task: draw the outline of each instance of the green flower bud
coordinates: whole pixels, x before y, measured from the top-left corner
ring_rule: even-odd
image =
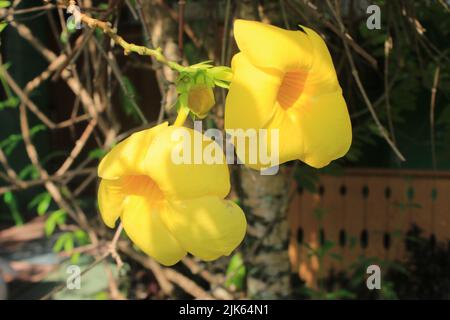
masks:
[[[188,97],[188,106],[192,113],[194,113],[197,117],[201,119],[205,118],[210,110],[215,104],[215,99],[214,94],[212,88],[204,84],[199,84],[194,86],[189,90]]]

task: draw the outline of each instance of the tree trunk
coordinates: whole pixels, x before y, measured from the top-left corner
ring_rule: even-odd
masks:
[[[290,262],[288,254],[289,234],[287,212],[290,196],[292,174],[287,166],[281,166],[278,174],[274,176],[263,176],[257,171],[242,167],[236,172],[238,176],[235,182],[236,190],[247,218],[248,228],[243,247],[243,253],[247,270],[247,296],[251,299],[279,299],[291,297],[290,275],[291,271]],[[261,12],[259,12],[257,2],[252,0],[238,1],[237,17],[252,20],[262,20]]]
[[[166,4],[158,0],[139,0],[139,3],[142,7],[143,21],[145,25],[144,33],[153,48],[161,48],[165,57],[172,61],[181,61],[179,49],[177,41],[178,35],[178,22],[172,18],[168,12],[171,8]],[[177,97],[176,87],[172,84],[175,82],[177,75],[173,70],[166,66],[153,61],[155,66],[157,79],[163,99],[162,106],[169,115],[175,112],[175,108],[170,109],[176,101]]]
[[[289,233],[287,217],[287,210],[290,197],[291,175],[287,167],[280,167],[280,172],[274,176],[263,176],[257,171],[245,168],[240,169],[240,186],[237,191],[240,197],[248,222],[248,230],[244,244],[243,249],[247,270],[247,296],[252,299],[274,299],[287,298],[291,296],[290,276],[291,270],[288,253]]]

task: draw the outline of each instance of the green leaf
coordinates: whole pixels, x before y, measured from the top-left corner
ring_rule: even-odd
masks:
[[[48,237],[52,235],[57,225],[60,225],[64,223],[66,219],[67,215],[65,211],[66,210],[61,209],[56,211],[52,212],[46,221],[44,227],[45,233]]]
[[[219,87],[226,89],[229,89],[230,83],[224,81],[218,80],[214,80],[214,84]]]
[[[82,245],[88,243],[89,240],[87,234],[82,230],[80,229],[73,232],[66,232],[61,235],[56,241],[53,247],[53,252],[60,252],[64,250],[67,253],[71,253],[75,247],[75,244]],[[71,255],[71,263],[77,263],[80,257],[80,253],[76,252]]]
[[[50,194],[48,192],[41,201],[37,207],[37,212],[39,216],[40,216],[44,215],[47,211],[51,203],[52,198]]]
[[[7,27],[8,23],[4,22],[1,22],[0,25],[0,33]]]
[[[194,83],[195,82],[191,75],[181,72],[176,81],[176,87],[177,91],[180,95],[185,94],[187,94]]]
[[[11,4],[11,2],[9,1],[2,1],[4,0],[0,1],[0,8],[5,8],[10,6]]]
[[[76,253],[72,254],[71,259],[71,263],[74,264],[78,264],[78,263],[80,259],[81,253],[79,252],[74,252]]]
[[[106,153],[106,150],[99,148],[92,150],[89,153],[88,158],[91,159],[100,159],[104,157]]]
[[[78,245],[85,245],[89,243],[90,242],[88,234],[83,230],[79,229],[75,231],[74,230],[73,234],[75,238],[77,241]]]
[[[205,70],[213,67],[212,63],[211,65],[212,60],[209,60],[205,61],[192,65],[185,68],[187,72],[194,72],[198,70]]]
[[[0,102],[0,110],[7,109],[5,108],[10,108],[12,109],[17,107],[19,103],[19,99],[17,97],[13,96],[5,100]],[[1,33],[1,29],[0,31]]]
[[[305,286],[298,289],[299,293],[306,296],[310,298],[318,298],[320,296],[320,292],[319,292],[316,290]]]
[[[2,148],[7,155],[10,155],[15,148],[17,147],[18,143],[22,141],[23,139],[22,135],[20,134],[11,134],[10,136],[0,142],[0,148]],[[30,129],[30,136],[32,137],[37,134],[37,133],[46,129],[44,125],[37,125]]]
[[[51,195],[47,192],[43,192],[35,197],[31,200],[28,206],[28,209],[33,209],[31,208],[37,207],[37,212],[39,216],[40,216],[44,215],[47,211],[50,205],[52,199]]]
[[[340,289],[333,292],[326,293],[325,298],[326,299],[330,300],[343,299],[355,299],[356,297],[357,296],[353,293],[349,291],[344,289]]]
[[[232,80],[233,74],[231,68],[224,66],[217,66],[219,67],[214,67],[210,69],[207,70],[208,75],[210,75],[213,79],[217,80],[226,81],[228,82]]]
[[[70,237],[68,237],[64,244],[64,251],[68,253],[72,251],[74,248],[74,239],[72,233],[69,233]]]
[[[6,192],[3,196],[4,201],[7,205],[11,213],[13,219],[16,225],[23,225],[24,221],[18,209],[16,198],[12,192]]]
[[[65,30],[63,30],[60,35],[60,42],[65,45],[66,44],[68,43],[70,37],[68,32]]]
[[[30,164],[26,166],[19,172],[19,178],[23,180],[27,179],[29,177],[32,179],[36,179],[39,177],[39,173],[37,168],[32,164]]]
[[[12,152],[17,146],[19,142],[23,139],[21,135],[19,134],[11,134],[5,139],[0,142],[0,148],[3,149],[6,155],[10,155]]]
[[[231,259],[226,272],[226,276],[225,287],[236,290],[242,290],[244,286],[245,282],[246,273],[246,269],[243,258],[241,253],[235,253]]]
[[[101,292],[96,293],[94,297],[95,300],[109,300],[109,298],[110,300],[109,293],[105,291],[101,291]]]
[[[77,26],[75,20],[74,16],[70,16],[67,21],[67,29],[69,33],[73,33],[77,31],[76,26]]]
[[[65,243],[67,240],[67,238],[71,236],[69,232],[65,232],[67,233],[64,233],[60,236],[58,238],[55,243],[53,247],[53,250],[55,253],[60,252],[63,250]]]

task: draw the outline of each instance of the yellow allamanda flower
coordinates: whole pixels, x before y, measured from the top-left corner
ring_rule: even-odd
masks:
[[[236,20],[234,26],[234,35],[240,51],[233,57],[232,68],[234,75],[226,101],[225,116],[225,129],[279,129],[279,163],[299,159],[314,167],[323,167],[333,160],[345,155],[350,146],[352,137],[351,125],[347,108],[327,46],[319,35],[311,29],[305,27],[297,31],[290,31],[254,21]],[[245,163],[257,170],[263,166],[259,162],[253,165]]]
[[[187,252],[207,261],[213,260],[223,255],[228,255],[237,247],[244,237],[246,226],[245,214],[235,203],[224,199],[230,191],[229,172],[225,160],[220,164],[177,164],[172,161],[172,153],[180,148],[180,142],[174,141],[173,133],[180,128],[164,124],[135,133],[112,149],[102,160],[98,169],[98,175],[102,178],[98,193],[98,200],[101,216],[106,225],[113,228],[119,216],[128,236],[140,249],[164,265],[173,265],[185,256]],[[205,148],[211,143],[216,143],[211,140],[206,140],[201,147]],[[193,140],[194,130],[186,128],[182,128],[187,131]]]

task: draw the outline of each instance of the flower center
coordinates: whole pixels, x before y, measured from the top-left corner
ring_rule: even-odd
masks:
[[[128,195],[133,195],[145,197],[147,199],[151,202],[155,204],[162,202],[164,199],[164,195],[159,187],[150,177],[143,175],[130,175],[122,178],[122,185],[124,192]]]
[[[303,90],[307,74],[308,73],[297,71],[293,72],[287,72],[284,76],[280,87],[277,96],[277,100],[281,107],[286,110],[293,106],[300,96]]]

